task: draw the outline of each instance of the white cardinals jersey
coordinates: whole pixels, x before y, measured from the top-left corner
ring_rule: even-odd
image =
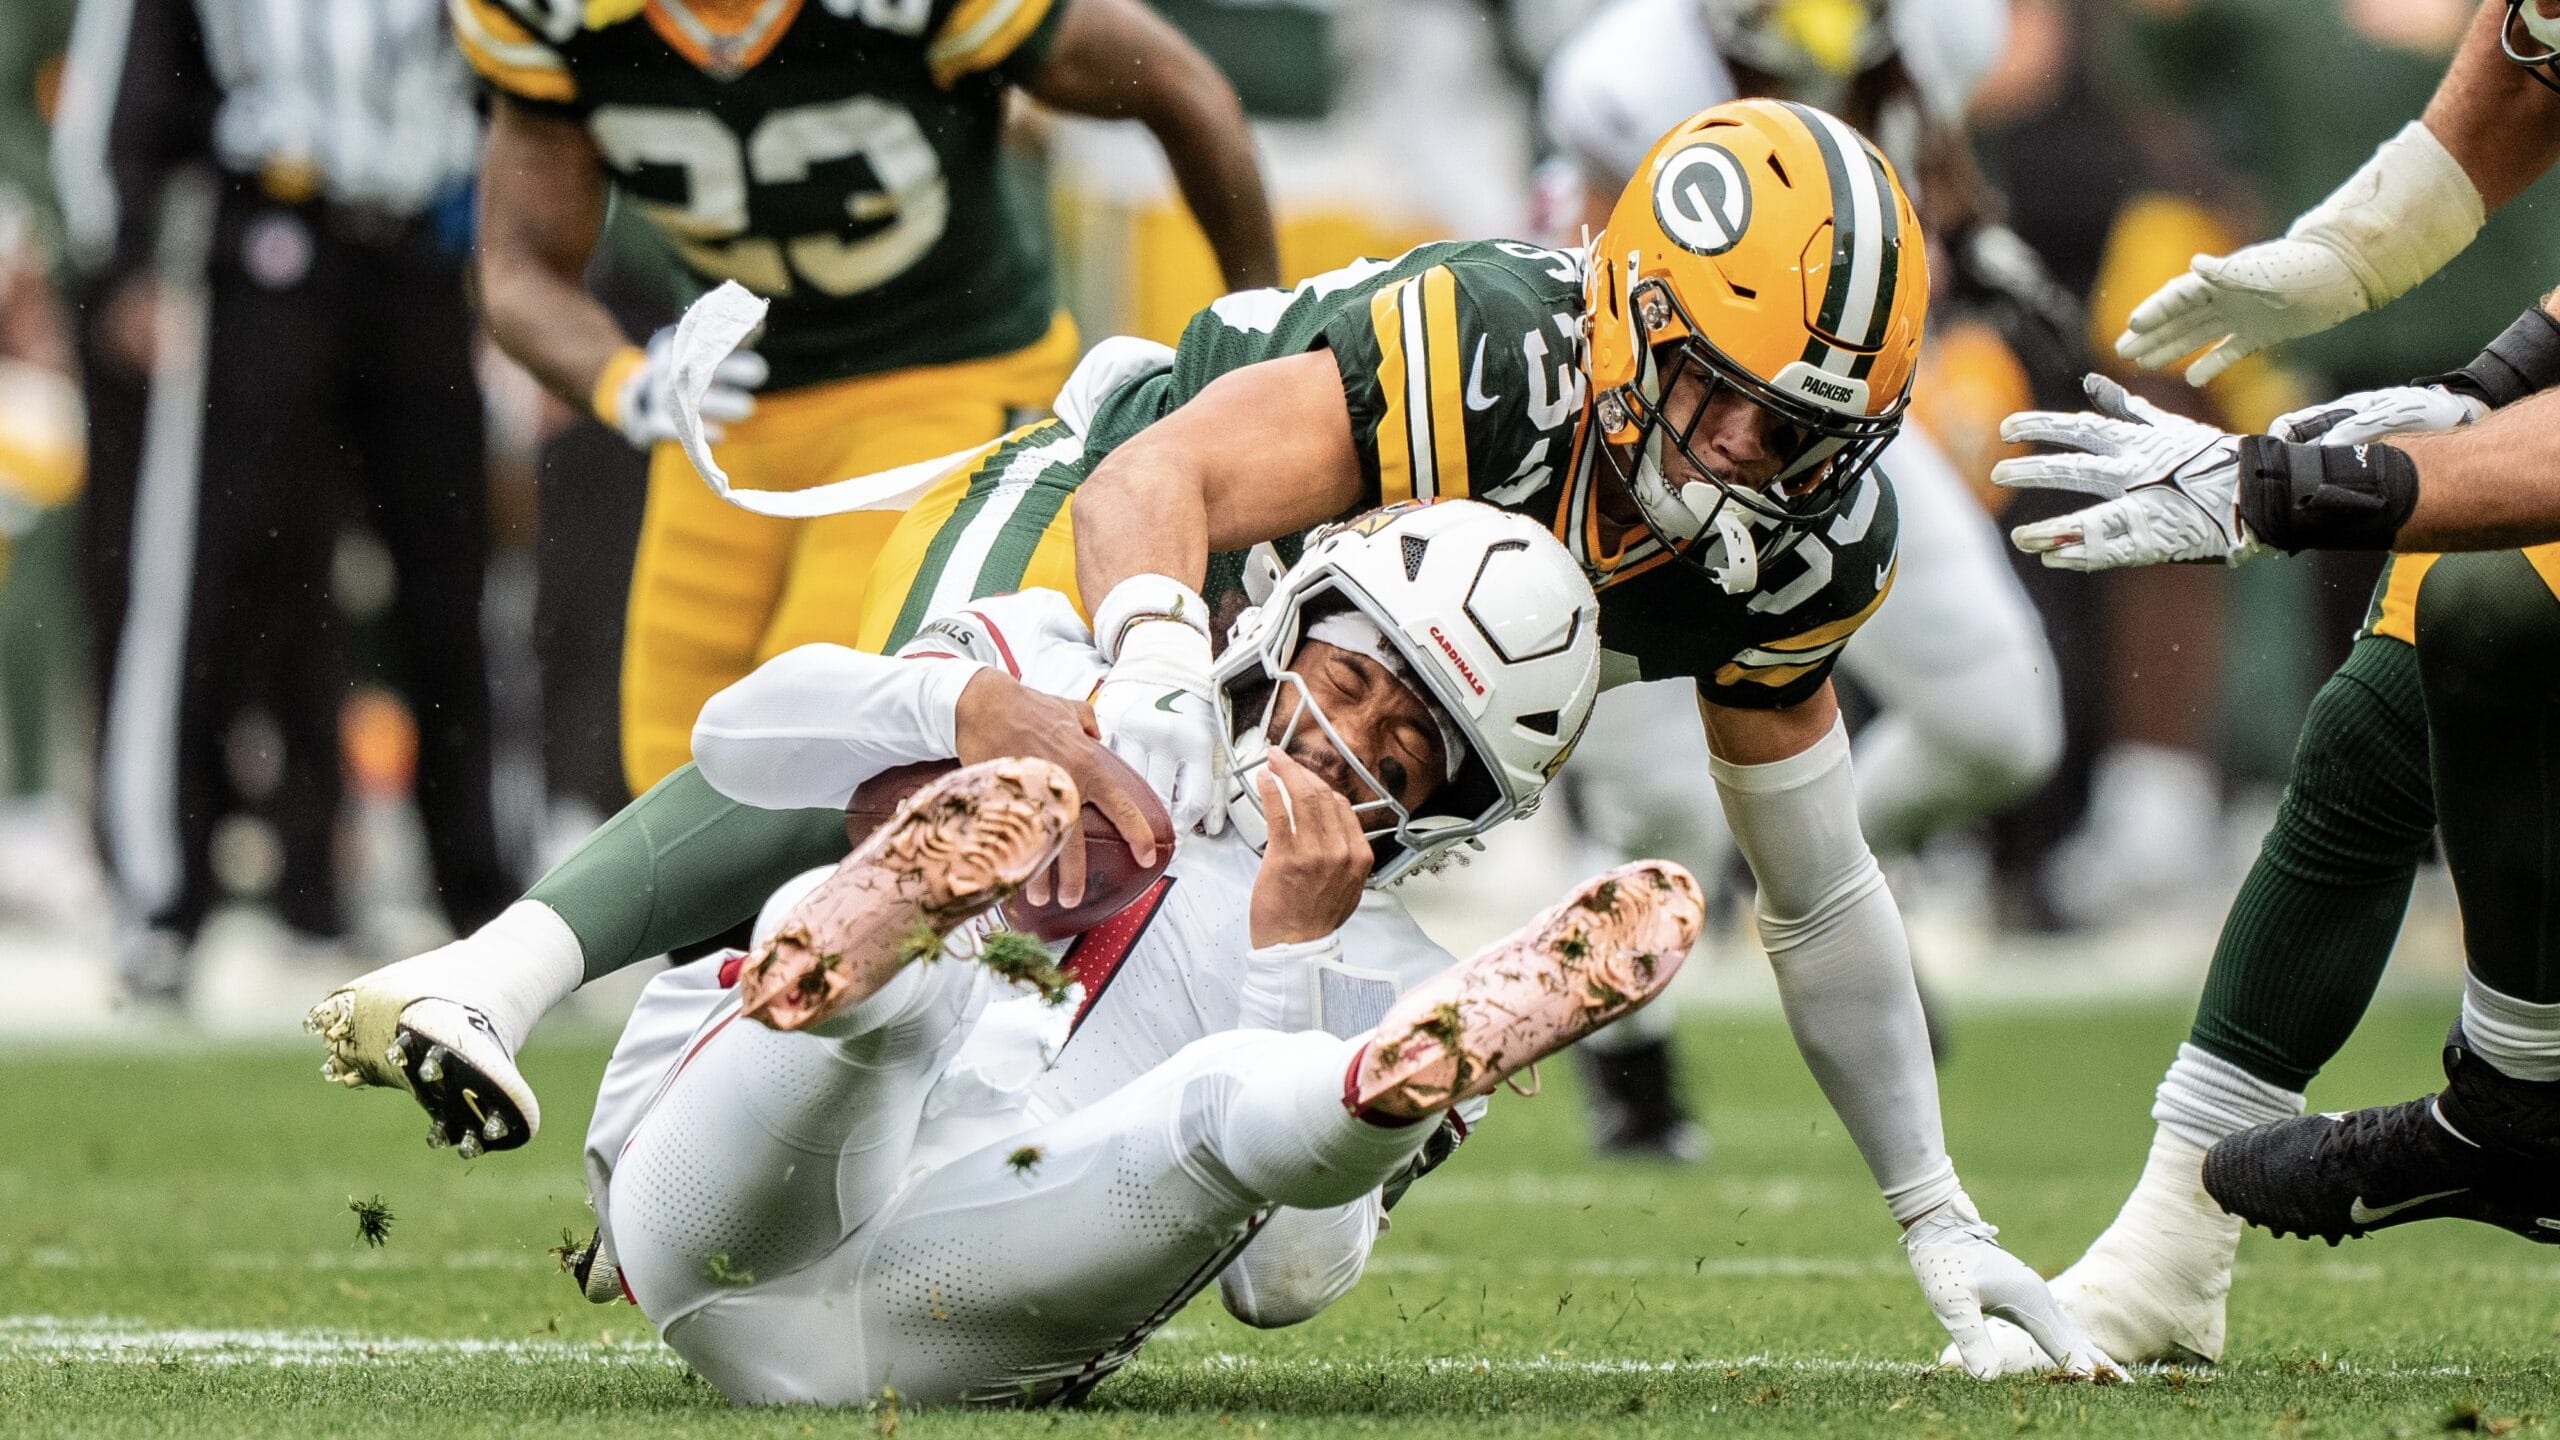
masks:
[[[1263,1324],[1306,1318],[1355,1283],[1383,1214],[1376,1191],[1331,1208],[1232,1215],[1232,1199],[1166,1182],[1153,1146],[1180,1147],[1186,1126],[1131,1114],[1138,1136],[1112,1140],[1104,1121],[1118,1109],[1170,1103],[1153,1076],[1212,1036],[1322,1029],[1321,966],[1305,946],[1253,950],[1243,923],[1259,856],[1233,835],[1184,837],[1165,875],[1122,914],[1064,945],[1061,962],[1076,984],[1055,1007],[953,957],[902,973],[930,992],[902,1005],[918,1035],[865,1062],[882,1092],[865,1109],[909,1117],[892,1138],[873,1125],[838,1145],[840,1174],[797,1209],[833,1212],[840,1234],[823,1257],[776,1276],[741,1243],[723,1250],[713,1279],[639,1297],[666,1338],[726,1392],[762,1398],[855,1397],[876,1369],[908,1395],[1010,1401],[1078,1393],[1118,1366],[1193,1293],[1218,1278],[1230,1308]],[[757,805],[838,806],[879,769],[951,753],[949,707],[978,664],[998,665],[1045,692],[1083,698],[1105,667],[1064,597],[1037,592],[989,600],[924,627],[898,660],[813,645],[781,657],[707,706],[696,736],[696,759],[714,786]],[[641,1173],[653,1232],[702,1232],[733,1216],[715,1181],[684,1178],[749,1173],[780,1135],[772,1115],[809,1092],[766,1061],[746,1069],[791,1093],[739,1102],[764,1124],[696,1125],[666,1114],[679,1075],[756,1038],[734,1020],[733,967],[707,961],[668,972],[648,986],[607,1069],[587,1144],[590,1190],[609,1238],[625,1212],[615,1183],[642,1125],[683,1131],[684,1165]],[[1391,896],[1373,892],[1338,934],[1341,955],[1365,971],[1426,974],[1450,962]],[[988,1243],[986,1227],[1029,1204],[1053,1256],[989,1268],[958,1253]],[[789,1360],[800,1333],[842,1309],[859,1315],[858,1342],[838,1358]],[[777,892],[759,928],[774,927],[815,875]],[[746,1227],[748,1237],[825,1226],[820,1215]],[[979,932],[963,930],[950,948],[965,953]],[[1365,1032],[1370,1014],[1337,1026]]]

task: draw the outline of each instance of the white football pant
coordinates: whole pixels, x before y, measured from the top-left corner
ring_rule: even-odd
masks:
[[[1076,1397],[1111,1372],[1238,1253],[1273,1206],[1338,1207],[1366,1195],[1418,1152],[1431,1125],[1384,1128],[1352,1118],[1341,1099],[1359,1043],[1312,1032],[1229,1031],[1199,1040],[1103,1100],[1059,1118],[928,1115],[928,1100],[985,1002],[984,971],[948,959],[906,969],[883,991],[812,1032],[785,1035],[736,1018],[732,1000],[694,1000],[698,1037],[667,1047],[636,1017],[601,1096],[590,1167],[609,1177],[595,1190],[628,1286],[668,1344],[724,1394],[740,1402],[860,1403],[891,1387],[907,1402],[1026,1403]],[[634,1046],[667,1054],[641,1083],[625,1062]]]

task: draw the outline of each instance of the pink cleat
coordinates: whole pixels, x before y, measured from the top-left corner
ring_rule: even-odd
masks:
[[[742,1014],[779,1031],[799,1030],[824,1021],[879,991],[904,964],[936,955],[947,933],[1004,900],[1052,860],[1081,806],[1075,784],[1063,769],[1043,759],[1001,758],[960,769],[916,791],[797,906],[775,934],[749,958],[737,979]]]
[[[1360,1057],[1351,1099],[1359,1109],[1415,1119],[1495,1089],[1505,1079],[1640,1007],[1670,983],[1704,922],[1701,889],[1687,870],[1669,862],[1649,859],[1620,867],[1586,883],[1511,938],[1422,983],[1391,1007]]]

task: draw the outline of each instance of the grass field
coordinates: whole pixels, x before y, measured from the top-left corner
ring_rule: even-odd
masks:
[[[400,1097],[330,1091],[306,1047],[77,1049],[13,1042],[0,1059],[0,1435],[1016,1435],[2017,1435],[2385,1436],[2560,1427],[2560,1254],[2471,1227],[2417,1226],[2336,1250],[2253,1235],[2242,1248],[2228,1364],[2107,1389],[2031,1380],[1985,1384],[1923,1370],[1939,1344],[1872,1187],[1771,1016],[1691,1024],[1690,1055],[1708,1073],[1716,1156],[1693,1172],[1593,1163],[1582,1148],[1566,1066],[1537,1101],[1502,1100],[1484,1133],[1401,1207],[1360,1291],[1312,1324],[1273,1334],[1240,1328],[1204,1297],[1080,1413],[739,1412],[672,1362],[629,1306],[588,1307],[555,1272],[547,1248],[585,1221],[575,1151],[602,1045],[537,1045],[529,1066],[547,1101],[547,1131],[532,1149],[466,1166],[418,1144],[424,1120]],[[1952,1147],[1976,1198],[2030,1263],[2059,1269],[2114,1211],[2147,1143],[2149,1089],[2184,1026],[2184,1011],[2150,1008],[2073,1013],[2006,1010],[1959,1017],[1958,1054],[1945,1076]],[[2313,1099],[2332,1107],[2401,1098],[2432,1085],[2441,1009],[2379,1010]],[[347,1201],[380,1194],[397,1217],[384,1248],[366,1249]]]

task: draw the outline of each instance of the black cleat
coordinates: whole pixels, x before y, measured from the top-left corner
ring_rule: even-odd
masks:
[[[571,1278],[589,1303],[607,1304],[628,1299],[615,1254],[600,1226],[582,1245],[571,1234],[564,1234],[563,1245],[552,1250],[563,1271]]]
[[[2461,1218],[2497,1226],[2542,1243],[2560,1243],[2560,1190],[2547,1175],[2534,1184],[2534,1166],[2471,1144],[2438,1121],[2435,1096],[2342,1114],[2313,1115],[2237,1132],[2208,1150],[2202,1175],[2207,1192],[2228,1212],[2276,1234],[2323,1238],[2333,1245],[2384,1228],[2426,1219]]]
[[[2207,1192],[2229,1213],[2277,1234],[2324,1238],[2332,1245],[2383,1228],[2427,1219],[2458,1218],[2496,1226],[2539,1243],[2560,1243],[2560,1084],[2515,1080],[2471,1054],[2457,1024],[2449,1038],[2443,1059],[2450,1084],[2438,1095],[2355,1112],[2309,1116],[2237,1132],[2208,1150],[2202,1175]]]
[[[1689,1165],[1705,1158],[1707,1139],[1677,1091],[1675,1058],[1668,1039],[1654,1039],[1606,1054],[1578,1046],[1575,1051],[1589,1089],[1595,1151],[1606,1157],[1664,1161]]]

